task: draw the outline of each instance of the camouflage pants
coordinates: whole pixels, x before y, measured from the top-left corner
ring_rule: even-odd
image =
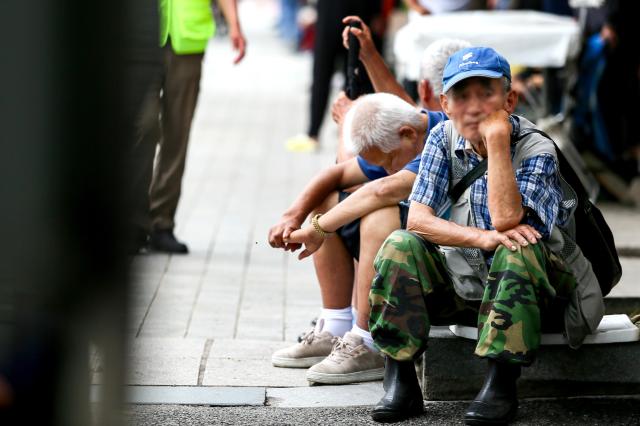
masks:
[[[531,364],[539,345],[542,331],[561,331],[563,324],[563,312],[570,294],[575,288],[575,279],[563,261],[552,253],[542,244],[528,245],[513,252],[501,246],[495,252],[481,302],[464,300],[456,294],[453,283],[448,273],[444,257],[437,246],[410,232],[399,230],[391,234],[383,244],[374,261],[376,273],[370,292],[371,315],[369,325],[376,346],[384,353],[397,360],[415,359],[426,347],[430,325],[477,325],[479,334],[475,354],[514,363]]]

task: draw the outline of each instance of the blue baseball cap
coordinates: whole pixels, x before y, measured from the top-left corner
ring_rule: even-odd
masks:
[[[474,77],[481,77],[496,78],[505,77],[511,80],[510,66],[506,59],[492,48],[486,47],[470,47],[459,50],[450,56],[443,72],[443,93],[445,93],[457,83],[467,78]]]

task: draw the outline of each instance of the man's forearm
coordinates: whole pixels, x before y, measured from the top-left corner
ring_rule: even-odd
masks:
[[[227,23],[231,27],[235,28],[236,30],[240,30],[240,25],[238,17],[237,6],[237,0],[218,0],[219,5]]]
[[[414,101],[406,92],[396,80],[384,61],[382,57],[377,50],[374,49],[362,56],[362,62],[366,69],[368,75],[376,92],[390,93],[398,96],[407,102],[413,105],[416,105]]]
[[[283,215],[294,218],[302,222],[311,211],[322,203],[331,193],[339,188],[340,184],[340,175],[336,173],[330,167],[313,178],[298,197],[286,211]]]
[[[344,200],[320,218],[319,223],[324,230],[331,232],[352,221],[382,208],[397,205],[397,203],[409,196],[415,174],[407,171],[401,171],[398,176],[392,176],[370,182],[357,190]]]
[[[488,142],[487,146],[488,158],[488,173],[487,177],[488,197],[488,206],[493,227],[497,230],[501,232],[512,228],[521,222],[524,212],[522,205],[522,198],[516,181],[515,174],[513,169],[509,145],[503,146],[495,146]]]
[[[483,248],[482,239],[484,231],[478,228],[459,225],[453,222],[442,219],[436,216],[432,208],[416,202],[411,202],[408,219],[407,230],[414,232],[422,236],[427,240],[438,245],[457,247],[462,247]]]
[[[283,215],[292,218],[297,218],[301,222],[313,209],[317,207],[333,192],[344,188],[348,188],[366,182],[367,180],[360,167],[356,158],[353,158],[347,161],[333,165],[325,169],[318,174],[309,182],[293,204],[287,210]]]

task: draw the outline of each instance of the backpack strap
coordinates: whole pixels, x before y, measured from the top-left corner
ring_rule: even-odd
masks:
[[[472,183],[486,172],[488,165],[488,160],[489,159],[485,158],[462,178],[459,182],[448,191],[448,194],[451,199],[454,204],[464,192]]]
[[[448,142],[447,147],[450,169],[449,189],[447,193],[453,204],[456,203],[473,181],[479,177],[485,172],[480,169],[477,170],[477,176],[468,176],[472,171],[466,171],[466,162],[457,158],[454,153],[460,136],[452,122],[448,120],[443,123],[445,136]]]
[[[520,140],[529,135],[535,133],[539,134],[553,142],[557,154],[559,171],[561,171],[561,174],[566,180],[574,191],[580,202],[589,201],[589,197],[584,186],[571,165],[553,139],[548,134],[541,130],[534,128],[523,128],[520,132],[516,140]]]

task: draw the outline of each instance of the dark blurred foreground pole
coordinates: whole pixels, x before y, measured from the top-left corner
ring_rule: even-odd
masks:
[[[157,14],[157,0],[112,0],[106,1],[66,0],[3,0],[0,4],[0,266],[0,424],[76,425],[85,426],[92,424],[118,425],[124,373],[128,244],[126,188],[129,184],[126,163],[135,134],[132,121],[140,102],[130,72],[134,58],[139,58],[145,46],[137,48],[136,43],[157,46]],[[103,358],[101,404],[89,405],[89,342],[97,346]]]

